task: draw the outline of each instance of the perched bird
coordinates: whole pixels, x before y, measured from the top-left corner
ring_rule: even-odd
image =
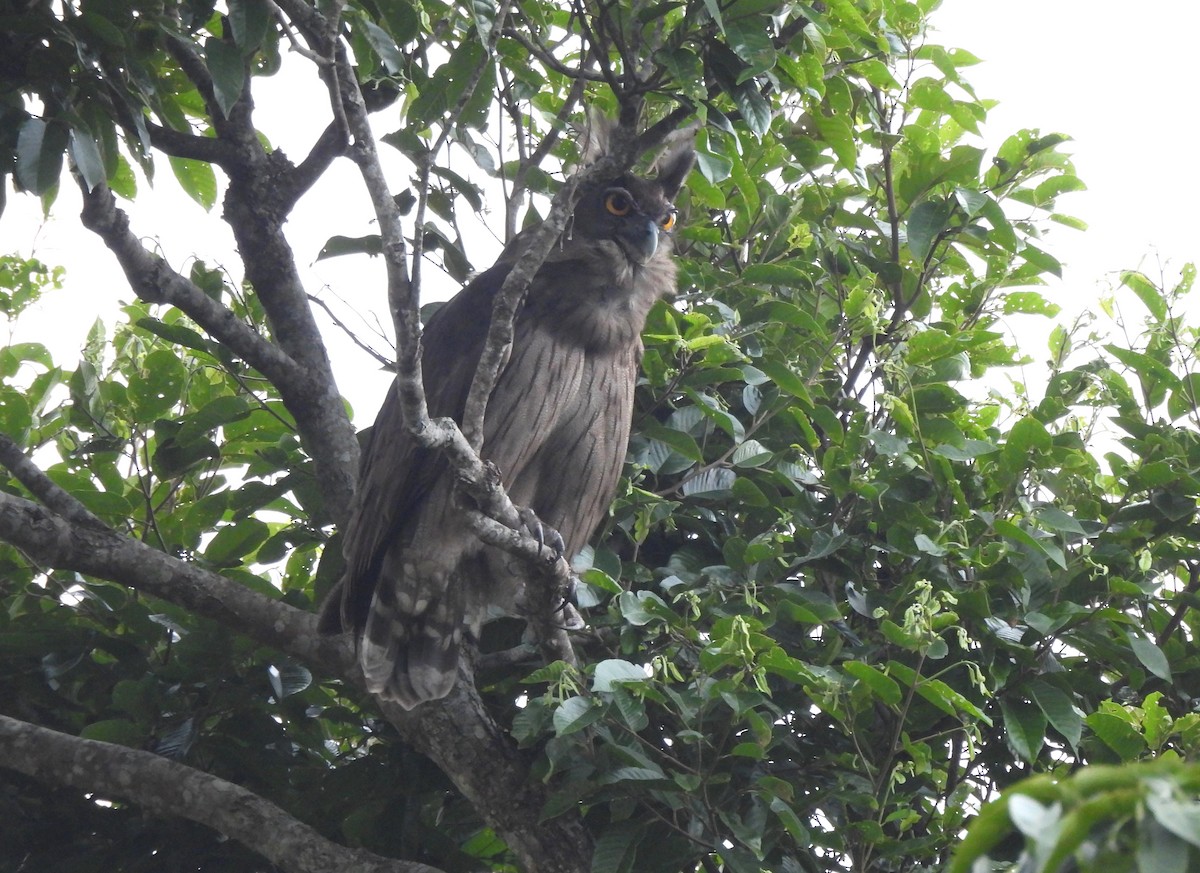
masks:
[[[511,355],[496,380],[486,411],[481,456],[497,465],[510,498],[562,535],[564,555],[571,556],[587,543],[613,498],[627,448],[645,317],[654,301],[674,291],[676,272],[671,250],[677,210],[671,205],[695,159],[688,143],[665,154],[651,179],[629,174],[590,185],[583,192],[567,229],[531,282],[515,320]],[[358,633],[359,656],[369,689],[408,708],[447,695],[455,682],[462,639],[477,639],[483,621],[492,614],[518,612],[524,573],[514,557],[479,542],[455,504],[453,476],[441,454],[419,447],[406,429],[395,390],[385,400],[363,454],[356,503],[342,541],[347,570],[323,608],[322,630]],[[481,274],[434,314],[424,329],[422,361],[429,415],[459,421],[484,343],[494,299],[522,248],[519,234],[490,269]],[[597,160],[607,148],[607,130],[594,124],[583,160]]]

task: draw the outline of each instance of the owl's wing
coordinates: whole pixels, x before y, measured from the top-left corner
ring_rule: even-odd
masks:
[[[421,448],[404,425],[402,410],[393,383],[378,414],[362,456],[355,508],[344,532],[342,548],[347,567],[322,609],[321,628],[326,632],[363,629],[385,555],[415,520],[439,478],[446,473],[447,463],[442,453]],[[449,416],[460,421],[469,389],[486,337],[493,299],[512,266],[504,260],[478,276],[431,317],[423,332],[422,363],[427,403],[431,418]]]

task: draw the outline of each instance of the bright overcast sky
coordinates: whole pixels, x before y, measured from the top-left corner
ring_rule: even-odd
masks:
[[[1114,281],[1113,272],[1139,268],[1157,280],[1161,261],[1168,276],[1176,275],[1184,263],[1200,260],[1200,164],[1197,160],[1195,106],[1196,39],[1200,29],[1200,4],[1192,0],[1155,0],[1142,4],[1119,3],[1114,0],[946,0],[932,18],[937,42],[967,49],[985,61],[964,73],[980,97],[1000,101],[990,113],[985,136],[992,146],[1022,126],[1064,133],[1074,140],[1065,146],[1089,191],[1061,197],[1059,209],[1089,222],[1086,234],[1058,227],[1045,247],[1065,263],[1064,283],[1055,293],[1059,302],[1092,299]]]
[[[935,42],[966,49],[985,61],[965,72],[980,97],[997,100],[983,135],[993,149],[1009,134],[1024,127],[1068,134],[1075,140],[1067,147],[1089,191],[1062,197],[1059,210],[1078,216],[1091,225],[1087,234],[1056,226],[1044,246],[1067,266],[1063,282],[1048,290],[1051,298],[1068,308],[1089,306],[1113,284],[1118,270],[1140,267],[1155,279],[1162,261],[1170,278],[1186,262],[1200,260],[1200,162],[1196,158],[1193,83],[1200,5],[1193,0],[1156,0],[1139,6],[1107,0],[946,0],[932,18]],[[15,251],[68,267],[67,290],[53,295],[20,323],[18,339],[45,341],[60,361],[69,366],[97,314],[111,324],[115,302],[133,297],[107,251],[77,224],[78,194],[66,186],[55,211],[63,219],[41,227],[34,203],[14,194],[0,223],[0,251]],[[135,231],[147,238],[161,237],[168,260],[182,266],[192,254],[213,258],[213,250],[232,252],[230,233],[218,219],[192,211],[196,228],[221,235],[219,240],[196,239],[180,208],[173,182],[164,178],[153,192],[142,186],[143,194],[171,195],[165,208],[141,198],[133,209]],[[340,162],[347,174],[309,194],[289,224],[301,262],[310,263],[324,238],[336,233],[358,235],[371,232],[366,220],[351,223],[350,216],[367,214],[347,162]],[[317,283],[329,282],[355,306],[384,307],[381,271],[360,257],[334,259],[317,265]],[[339,366],[340,380],[362,418],[371,419],[387,378],[360,379],[375,364],[361,354]],[[282,108],[289,118],[315,122],[316,113],[297,113],[297,107],[323,99],[314,78],[312,93],[273,102],[271,96],[259,96],[260,110]],[[315,133],[304,132],[286,151],[296,159]],[[1037,361],[1045,358],[1044,348],[1025,348]]]

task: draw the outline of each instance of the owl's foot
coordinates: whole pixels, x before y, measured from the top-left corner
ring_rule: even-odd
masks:
[[[518,512],[518,517],[526,533],[536,541],[539,546],[549,546],[555,553],[557,559],[565,556],[565,543],[560,533],[554,528],[543,523],[533,510],[526,507],[519,507]]]

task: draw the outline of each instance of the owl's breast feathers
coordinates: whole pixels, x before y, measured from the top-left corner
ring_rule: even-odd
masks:
[[[496,465],[511,498],[561,533],[571,556],[585,544],[603,518],[619,479],[628,441],[645,318],[656,300],[674,292],[675,278],[670,231],[674,225],[672,200],[693,162],[690,146],[670,152],[651,180],[627,176],[584,197],[577,208],[573,227],[534,276],[515,320],[511,355],[497,378],[486,409],[481,455]],[[358,496],[342,542],[347,568],[322,612],[322,631],[353,630],[359,634],[359,655],[368,688],[409,708],[448,694],[457,676],[460,638],[476,634],[485,616],[496,610],[520,612],[524,571],[511,557],[479,543],[466,523],[446,457],[419,445],[405,425],[395,390],[388,393],[362,457]],[[459,420],[485,343],[494,300],[515,262],[518,237],[499,260],[435,313],[424,330],[422,361],[429,415]]]

